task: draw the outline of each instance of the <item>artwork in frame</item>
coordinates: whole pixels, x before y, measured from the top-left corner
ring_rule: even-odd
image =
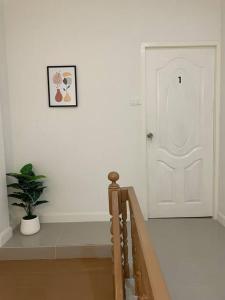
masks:
[[[47,66],[48,87],[49,107],[75,107],[78,105],[77,98],[77,89],[76,70],[76,66]]]

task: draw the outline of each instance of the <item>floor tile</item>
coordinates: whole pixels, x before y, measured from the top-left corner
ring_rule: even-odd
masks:
[[[0,248],[0,260],[22,260],[41,259],[55,259],[55,247],[43,247],[33,248],[35,247],[30,248],[26,248],[22,247],[24,248]]]
[[[20,233],[19,228],[19,227],[14,230],[13,236],[3,247],[9,248],[12,247],[29,247],[27,248],[34,247],[42,247],[55,246],[63,228],[61,223],[46,223],[45,224],[41,224],[41,230],[37,233],[33,235],[29,236],[25,236]]]
[[[110,223],[108,222],[79,222],[75,223],[64,223],[63,226],[63,230],[62,230],[58,240],[57,241],[57,246],[78,245],[104,245],[111,244],[110,239]]]

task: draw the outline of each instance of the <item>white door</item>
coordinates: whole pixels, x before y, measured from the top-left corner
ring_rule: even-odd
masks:
[[[148,145],[148,160],[149,218],[166,217],[190,217],[213,216],[213,123],[215,71],[215,49],[211,47],[181,47],[165,48],[150,48],[146,52],[146,85]]]

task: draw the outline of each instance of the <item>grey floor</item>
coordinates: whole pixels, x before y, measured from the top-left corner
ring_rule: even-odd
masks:
[[[163,271],[171,296],[172,300],[225,300],[225,228],[215,221],[211,219],[158,219],[150,220],[146,223]],[[41,252],[44,258],[52,258],[52,254],[56,258],[74,257],[74,255],[83,256],[92,254],[97,256],[108,255],[111,253],[109,229],[109,223],[105,222],[89,223],[71,223],[49,224],[42,224],[42,230],[37,234],[29,237],[25,237],[20,234],[18,230],[14,234],[13,238],[0,249],[0,259],[12,255],[18,249],[19,256],[29,258],[35,258],[35,254],[40,256],[40,249],[43,251],[54,251],[46,256],[46,252]]]
[[[151,232],[151,236],[170,292],[172,300],[225,300],[225,228],[217,222],[211,219],[157,219],[148,221],[148,227]]]
[[[31,236],[25,236],[21,235],[18,227],[14,232],[13,236],[3,247],[7,248],[14,247],[38,247],[59,246],[86,245],[99,245],[110,244],[109,223],[107,222],[77,222],[75,223],[47,223],[41,224],[41,229],[38,233]]]
[[[21,235],[18,227],[14,232],[13,236],[0,250],[0,260],[13,260],[36,259],[49,259],[70,258],[99,257],[111,257],[110,231],[108,222],[86,222],[84,223],[57,223],[41,224],[41,230],[37,234],[30,236],[25,236]]]

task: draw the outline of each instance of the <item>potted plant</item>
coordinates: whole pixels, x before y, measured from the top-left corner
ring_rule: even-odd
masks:
[[[26,215],[21,219],[21,223],[20,230],[22,234],[27,235],[31,235],[37,233],[40,229],[40,224],[38,216],[35,215],[34,212],[35,207],[41,204],[49,202],[45,200],[38,200],[46,187],[41,180],[46,177],[42,175],[35,175],[32,164],[29,163],[22,167],[19,173],[7,173],[6,175],[14,178],[18,181],[7,185],[7,187],[15,189],[16,191],[7,195],[10,197],[15,198],[19,200],[19,202],[13,203],[11,204],[22,208],[26,211]]]

